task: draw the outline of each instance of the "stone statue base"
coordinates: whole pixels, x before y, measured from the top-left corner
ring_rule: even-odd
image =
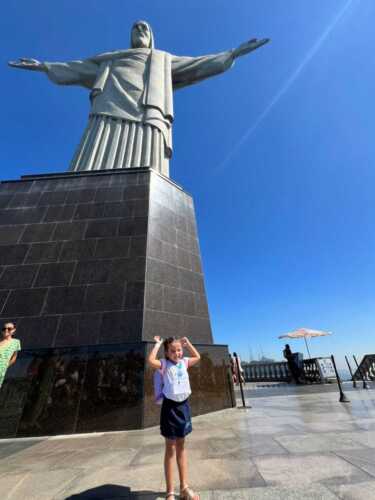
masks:
[[[148,168],[132,169],[26,176],[17,181],[2,182],[0,186],[0,321],[11,320],[17,324],[16,336],[21,340],[22,350],[15,365],[9,369],[0,394],[0,437],[43,435],[142,428],[158,423],[159,407],[153,403],[152,373],[145,364],[145,359],[152,346],[153,336],[188,336],[202,354],[202,362],[192,369],[192,410],[195,415],[233,406],[233,392],[228,370],[228,351],[226,346],[213,345],[192,198],[178,185]]]

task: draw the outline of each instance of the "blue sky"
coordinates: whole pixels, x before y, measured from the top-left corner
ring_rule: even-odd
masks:
[[[375,3],[371,0],[239,0],[139,1],[135,2],[87,0],[57,2],[20,0],[2,5],[1,33],[2,127],[0,155],[2,180],[32,173],[65,171],[86,122],[89,105],[85,89],[53,86],[43,74],[8,69],[5,61],[24,56],[49,61],[78,59],[109,50],[129,47],[129,28],[135,19],[146,19],[152,24],[158,48],[180,55],[201,55],[231,48],[252,37],[271,37],[272,43],[237,61],[228,73],[175,93],[174,157],[171,166],[171,177],[194,195],[214,338],[217,343],[227,343],[247,358],[251,349],[254,358],[262,354],[280,359],[282,344],[277,335],[301,326],[332,331],[333,337],[311,340],[311,350],[314,355],[336,354],[343,365],[343,354],[374,352],[375,306],[375,258],[374,203],[375,159],[374,110],[375,68],[373,52],[375,45]],[[304,348],[300,341],[293,341],[292,349]]]

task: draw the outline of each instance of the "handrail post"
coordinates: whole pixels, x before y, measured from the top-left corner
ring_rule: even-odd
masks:
[[[346,396],[342,389],[341,382],[336,366],[335,360],[333,355],[331,355],[331,358],[332,362],[335,372],[339,390],[340,394],[339,402],[346,403],[350,402],[350,401]]]
[[[241,377],[241,373],[239,364],[238,357],[236,352],[234,352],[233,355],[236,361],[236,364],[238,379],[240,387],[241,396],[243,405],[243,408],[250,408],[250,406],[246,407],[243,389]]]
[[[351,366],[348,359],[346,355],[345,356],[346,362],[350,373],[353,384],[353,388],[356,388],[357,386],[357,384],[353,374]]]

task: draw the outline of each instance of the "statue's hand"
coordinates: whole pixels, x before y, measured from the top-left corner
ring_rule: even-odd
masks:
[[[233,55],[235,58],[238,57],[245,55],[253,51],[269,42],[270,41],[269,37],[264,39],[252,39],[242,44],[237,48],[233,50]]]
[[[36,71],[44,71],[45,69],[45,65],[41,62],[37,60],[29,58],[21,58],[17,61],[9,61],[8,64],[9,66],[21,69],[24,69]]]

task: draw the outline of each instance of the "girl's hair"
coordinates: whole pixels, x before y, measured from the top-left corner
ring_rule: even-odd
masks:
[[[165,359],[169,359],[167,353],[168,350],[170,345],[171,344],[176,341],[178,341],[178,338],[176,337],[168,337],[168,338],[164,340],[163,344],[165,356]]]

